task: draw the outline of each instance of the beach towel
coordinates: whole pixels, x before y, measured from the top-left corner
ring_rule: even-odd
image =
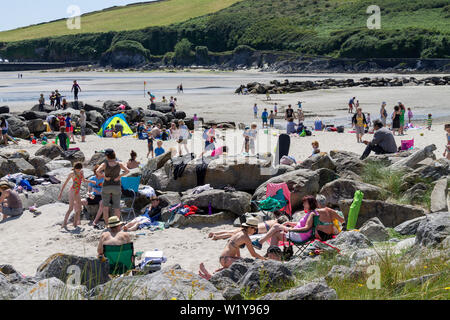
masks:
[[[286,183],[277,184],[271,183],[269,183],[266,188],[266,197],[270,197],[276,194],[281,190],[282,190],[283,194],[285,200],[287,200],[287,204],[285,210],[290,216],[292,213],[290,197],[291,199],[291,193]]]
[[[274,196],[273,197],[269,197],[259,202],[259,208],[266,211],[273,211],[281,209],[285,207],[287,203],[283,195],[283,190],[280,189],[278,193]]]

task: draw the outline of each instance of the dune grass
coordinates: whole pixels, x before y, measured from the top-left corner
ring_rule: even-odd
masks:
[[[120,31],[141,29],[153,26],[164,26],[185,21],[195,17],[201,16],[216,12],[242,0],[167,0],[161,1],[117,7],[113,8],[86,14],[81,17],[81,30],[71,30],[67,28],[66,19],[21,28],[8,31],[0,32],[0,41],[7,42],[58,36],[82,33],[93,33],[113,31]]]

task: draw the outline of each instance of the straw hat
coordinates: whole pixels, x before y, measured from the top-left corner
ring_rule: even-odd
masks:
[[[123,225],[123,222],[121,221],[120,220],[117,216],[113,216],[108,219],[108,228],[112,228]]]
[[[5,187],[10,188],[8,189],[13,189],[14,187],[15,186],[11,186],[13,185],[7,181],[0,181],[0,188]]]
[[[244,223],[242,223],[242,226],[249,227],[258,228],[259,221],[258,220],[258,219],[251,217],[249,219],[248,217]]]

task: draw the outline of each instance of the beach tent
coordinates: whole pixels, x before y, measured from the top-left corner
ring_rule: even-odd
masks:
[[[99,136],[103,137],[103,133],[105,129],[107,129],[111,125],[114,127],[118,120],[122,125],[123,127],[123,135],[130,135],[134,134],[127,122],[123,114],[118,114],[106,120],[101,129],[98,133]]]

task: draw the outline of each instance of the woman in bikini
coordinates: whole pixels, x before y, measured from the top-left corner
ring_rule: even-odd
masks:
[[[286,216],[282,216],[278,218],[277,219],[265,221],[261,223],[258,224],[258,229],[256,233],[254,234],[264,234],[268,232],[269,232],[270,228],[276,224],[282,224],[288,221],[288,219]],[[238,233],[242,230],[241,228],[237,228],[233,230],[227,230],[208,233],[210,234],[207,236],[213,240],[216,240],[227,239]]]
[[[323,241],[327,241],[333,238],[334,235],[338,233],[338,230],[335,229],[333,221],[338,220],[341,224],[346,220],[342,217],[334,210],[326,206],[327,202],[325,197],[322,195],[317,195],[316,200],[318,204],[319,209],[317,209],[319,216],[320,223],[316,228],[316,238],[317,238]]]
[[[70,215],[72,211],[75,211],[75,216],[73,222],[74,229],[81,224],[81,214],[82,202],[80,192],[82,183],[95,183],[95,181],[87,180],[85,178],[82,170],[84,166],[80,163],[76,163],[73,168],[73,172],[70,173],[62,187],[59,195],[58,200],[61,201],[62,197],[62,193],[70,179],[74,180],[71,189],[70,187],[69,196],[69,208],[65,216],[62,228],[66,228],[68,221]]]
[[[246,222],[242,224],[241,231],[237,233],[230,238],[219,259],[219,261],[222,266],[222,268],[215,271],[218,272],[229,267],[236,261],[241,259],[240,253],[240,249],[247,248],[251,255],[255,258],[263,260],[268,260],[260,255],[256,253],[252,245],[251,241],[250,236],[256,234],[258,227],[258,220],[254,218],[248,218]],[[203,263],[201,263],[200,268],[199,275],[203,278],[209,280],[212,276],[206,269]]]

